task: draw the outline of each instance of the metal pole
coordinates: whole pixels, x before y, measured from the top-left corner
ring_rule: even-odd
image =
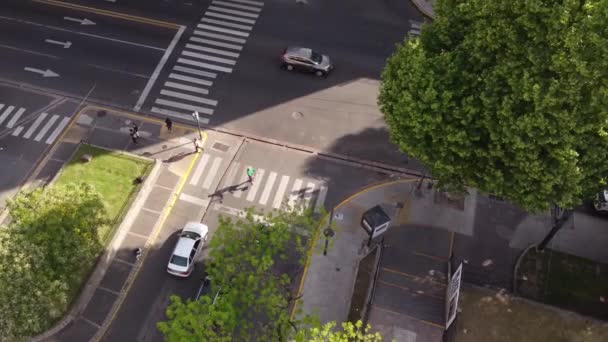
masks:
[[[199,119],[199,115],[197,111],[195,111],[192,115],[195,117],[197,124],[199,134],[199,138],[202,143],[202,141],[203,139],[201,130],[200,125]]]
[[[543,251],[556,234],[563,226],[573,213],[573,209],[564,209],[559,217],[555,217],[552,228],[541,242],[536,248],[539,251]]]

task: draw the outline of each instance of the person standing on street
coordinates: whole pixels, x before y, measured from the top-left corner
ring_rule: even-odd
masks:
[[[248,167],[246,170],[246,173],[248,177],[248,182],[252,184],[253,186],[253,182],[256,171],[256,169],[252,167]]]
[[[172,124],[173,124],[171,119],[168,116],[165,120],[166,127],[168,131],[168,132],[172,132]]]
[[[130,129],[130,135],[133,143],[136,144],[138,143],[138,140],[140,136],[138,132],[139,131],[135,129],[135,127]]]
[[[203,151],[203,149],[200,145],[199,139],[195,138],[193,139],[194,149],[195,149],[194,153],[199,153],[199,149],[201,151]]]

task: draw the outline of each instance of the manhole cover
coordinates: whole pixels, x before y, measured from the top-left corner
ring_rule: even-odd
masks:
[[[295,119],[299,119],[303,117],[303,113],[302,112],[294,111],[296,112],[292,112],[292,117]]]
[[[229,145],[218,142],[217,142],[212,145],[212,149],[214,149],[222,152],[226,152],[230,147]]]

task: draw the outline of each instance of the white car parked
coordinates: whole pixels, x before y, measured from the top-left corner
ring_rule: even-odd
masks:
[[[188,277],[191,273],[193,269],[195,259],[207,238],[208,232],[208,227],[202,223],[196,222],[188,222],[185,226],[180,234],[176,245],[174,249],[167,267],[167,272],[173,275],[181,277]]]

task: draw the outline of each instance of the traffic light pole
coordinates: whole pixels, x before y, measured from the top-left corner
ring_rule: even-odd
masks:
[[[203,138],[200,126],[199,118],[199,114],[196,110],[192,115],[196,120],[199,134],[199,138],[202,143]]]

